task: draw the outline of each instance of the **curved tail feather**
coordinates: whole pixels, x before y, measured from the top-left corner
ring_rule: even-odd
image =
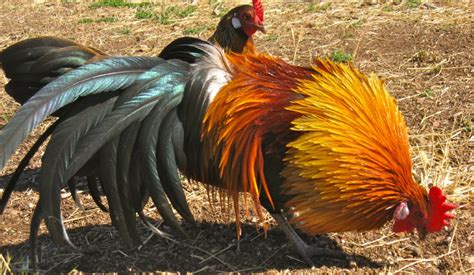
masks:
[[[83,66],[66,74],[60,78],[44,87],[22,106],[11,120],[0,132],[0,168],[3,168],[7,160],[20,144],[33,129],[49,115],[80,97],[98,93],[116,91],[128,87],[134,83],[140,75],[164,61],[158,58],[112,58]]]
[[[40,37],[21,41],[7,48],[0,53],[0,63],[5,73],[6,77],[11,79],[5,88],[7,93],[19,103],[23,104],[37,92],[48,83],[72,69],[75,69],[87,63],[90,63],[107,57],[107,55],[100,51],[90,47],[86,47],[69,40],[53,37]]]

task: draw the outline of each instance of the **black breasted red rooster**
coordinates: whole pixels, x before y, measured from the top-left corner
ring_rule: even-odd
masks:
[[[374,75],[366,76],[352,66],[317,59],[312,67],[301,67],[288,64],[280,59],[259,53],[226,53],[208,42],[195,39],[178,39],[164,50],[163,58],[137,57],[111,58],[83,66],[63,75],[44,87],[25,103],[0,133],[0,168],[23,140],[46,116],[75,101],[74,106],[60,117],[44,155],[39,177],[40,199],[33,218],[32,236],[36,235],[39,221],[44,220],[53,239],[59,244],[70,243],[60,211],[60,186],[96,155],[100,156],[100,174],[111,211],[112,220],[127,244],[133,245],[140,241],[135,227],[135,212],[140,214],[144,200],[150,196],[163,218],[171,220],[172,213],[167,201],[181,201],[177,167],[188,178],[202,182],[212,190],[223,193],[239,208],[238,196],[242,193],[252,196],[258,213],[262,206],[272,214],[306,261],[311,262],[310,255],[344,256],[341,252],[306,246],[293,230],[293,226],[308,234],[373,230],[392,220],[394,232],[411,232],[415,230],[423,237],[428,233],[440,231],[454,217],[448,212],[456,207],[447,201],[440,188],[434,186],[428,191],[413,180],[406,125],[393,97],[388,93],[382,81]]]

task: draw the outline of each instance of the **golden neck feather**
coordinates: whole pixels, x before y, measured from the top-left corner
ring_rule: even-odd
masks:
[[[305,97],[294,101],[287,109],[302,115],[292,122],[292,130],[303,133],[297,139],[289,143],[285,168],[283,172],[284,182],[283,192],[292,197],[286,204],[295,214],[292,222],[306,232],[311,234],[355,230],[368,230],[380,227],[392,217],[393,209],[400,201],[423,201],[426,191],[413,181],[411,172],[412,166],[410,157],[406,124],[394,100],[386,90],[382,81],[373,75],[367,76],[350,66],[335,64],[328,61],[315,61],[313,79],[302,81],[296,91]]]

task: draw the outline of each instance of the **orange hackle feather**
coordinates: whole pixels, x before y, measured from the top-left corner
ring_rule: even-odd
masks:
[[[293,126],[291,130],[302,134],[288,145],[285,168],[282,174],[285,178],[283,192],[292,197],[286,204],[294,213],[293,223],[307,233],[313,234],[354,230],[368,230],[378,228],[392,218],[394,209],[401,201],[412,201],[426,215],[427,194],[425,190],[413,180],[406,124],[394,100],[385,89],[383,82],[374,75],[368,77],[351,66],[337,64],[327,61],[316,61],[314,79],[301,81],[296,90],[305,97],[295,101],[286,109],[301,115],[292,122]]]
[[[250,36],[246,43],[243,49],[242,54],[247,55],[252,54],[256,54],[257,52],[252,36],[251,38]]]
[[[230,196],[239,192],[248,192],[256,202],[256,212],[261,214],[259,200],[263,191],[272,205],[273,205],[264,173],[264,152],[262,147],[263,139],[269,133],[281,136],[288,136],[289,131],[290,123],[298,114],[285,110],[292,100],[299,97],[292,91],[296,84],[295,79],[304,78],[308,73],[308,69],[289,65],[282,61],[261,54],[259,55],[228,55],[228,59],[233,66],[234,72],[232,81],[222,88],[212,101],[205,115],[202,137],[204,152],[204,159],[217,162],[220,175],[226,190]],[[271,144],[267,150],[271,150],[272,146],[285,146],[286,142],[283,137],[280,144]]]
[[[210,104],[204,119],[202,134],[204,163],[215,163],[228,196],[234,198],[238,192],[249,192],[256,201],[258,213],[260,209],[259,198],[265,195],[272,206],[274,205],[269,190],[270,183],[265,180],[264,156],[286,149],[285,166],[282,172],[282,193],[290,198],[284,204],[294,214],[291,221],[308,234],[376,229],[391,219],[395,208],[400,202],[411,202],[426,218],[427,214],[427,192],[413,180],[406,125],[393,97],[387,92],[382,81],[372,74],[369,78],[351,66],[318,60],[312,68],[292,66],[278,59],[260,55],[228,55],[234,71],[231,81],[220,90]],[[263,145],[267,137],[271,137],[272,143]]]

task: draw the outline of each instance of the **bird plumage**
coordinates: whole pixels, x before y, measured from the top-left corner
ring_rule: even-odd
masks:
[[[426,209],[426,191],[413,180],[411,159],[409,153],[407,127],[394,99],[386,90],[382,81],[373,75],[367,77],[352,67],[319,60],[314,67],[313,79],[301,81],[296,91],[305,97],[294,101],[288,110],[298,113],[299,117],[293,121],[291,129],[302,135],[288,144],[288,151],[285,159],[287,164],[282,174],[285,178],[283,190],[292,197],[287,203],[298,216],[292,220],[305,231],[312,234],[353,230],[371,230],[381,226],[392,218],[394,208],[402,201],[410,201],[424,210]],[[317,204],[309,203],[316,200]],[[293,176],[299,175],[298,180]]]
[[[11,79],[5,87],[6,92],[18,102],[22,104],[28,100],[33,95],[46,84],[68,71],[79,67],[85,64],[99,60],[108,56],[104,53],[91,47],[82,46],[70,40],[54,37],[40,37],[21,41],[0,52],[0,63],[6,77]]]
[[[18,102],[22,104],[28,100],[47,84],[62,75],[83,65],[105,59],[112,58],[105,53],[90,47],[80,45],[65,39],[53,37],[40,37],[25,40],[15,44],[0,52],[0,63],[7,77],[11,79],[5,88],[8,94]],[[254,25],[263,31],[263,9],[259,1],[253,2],[258,11],[254,10],[254,6],[244,5],[236,7],[227,13],[220,21],[218,27],[209,40],[228,51],[242,52],[245,48],[255,51],[252,36],[256,30],[245,32],[242,27],[236,28],[230,23],[237,18],[244,18],[249,22],[243,22],[241,26]],[[189,37],[184,37],[174,41],[163,49],[159,56],[165,59],[178,59],[190,63],[194,62],[201,56],[199,50],[191,46],[200,40]],[[23,159],[13,177],[5,187],[5,191],[0,202],[0,214],[4,211],[7,202],[13,190],[18,177],[28,162],[47,136],[52,132],[52,128],[48,130]],[[192,220],[189,209],[184,203],[184,193],[177,186],[178,178],[169,174],[165,179],[167,183],[166,192],[172,194],[171,199],[173,204],[181,215],[188,220]],[[96,175],[87,172],[81,174],[89,177],[88,182],[93,199],[102,209],[107,210],[102,205],[97,187],[92,185],[97,184]],[[69,180],[68,185],[77,204],[81,204],[75,191],[75,184]],[[52,114],[60,116],[64,114],[68,105]],[[176,154],[181,164],[184,162],[182,153],[178,152]],[[173,169],[168,162],[161,159],[162,163],[168,163],[168,170]],[[86,166],[97,166],[97,162]],[[181,202],[176,201],[178,196]],[[173,120],[178,119],[174,115]]]
[[[382,81],[372,74],[369,78],[351,66],[319,60],[310,69],[290,65],[280,60],[261,55],[232,55],[228,57],[232,70],[232,80],[222,87],[217,95],[212,98],[203,120],[201,133],[202,149],[200,160],[205,165],[199,171],[211,174],[218,172],[220,182],[216,184],[225,189],[231,196],[240,191],[248,192],[255,198],[265,197],[267,209],[271,212],[277,211],[271,194],[278,194],[285,199],[277,203],[295,215],[291,222],[308,234],[376,229],[392,219],[395,208],[402,202],[408,201],[413,211],[420,211],[424,219],[428,219],[429,200],[427,192],[413,180],[406,125],[393,97],[387,92]],[[265,171],[265,157],[282,158],[284,168],[280,171],[270,171],[282,177],[278,180],[268,183]],[[206,180],[205,174],[200,180]]]
[[[68,104],[75,102],[59,119],[43,158],[44,165],[40,173],[40,199],[32,221],[32,241],[36,235],[40,221],[44,219],[51,236],[58,243],[70,243],[61,216],[59,191],[62,184],[77,173],[81,167],[95,156],[99,158],[99,173],[108,202],[112,221],[125,243],[132,247],[140,242],[136,227],[136,214],[146,222],[143,206],[150,196],[164,220],[178,232],[182,232],[167,201],[185,217],[190,214],[179,182],[178,169],[188,178],[207,184],[211,190],[219,190],[238,207],[239,192],[247,193],[254,199],[257,213],[261,213],[261,205],[274,215],[287,214],[294,226],[309,234],[375,229],[394,218],[394,232],[410,232],[415,229],[422,234],[438,231],[454,217],[448,212],[456,207],[448,203],[439,188],[433,186],[428,193],[413,180],[406,125],[393,97],[389,95],[382,81],[373,75],[366,76],[352,66],[317,59],[312,67],[298,67],[266,54],[247,52],[243,54],[226,53],[208,42],[186,38],[177,40],[164,50],[164,58],[110,58],[82,66],[57,78],[35,94],[0,132],[0,168],[19,144],[44,118]],[[148,223],[151,229],[162,234]]]

